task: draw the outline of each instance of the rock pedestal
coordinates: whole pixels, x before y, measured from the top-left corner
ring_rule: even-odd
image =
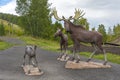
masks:
[[[43,73],[38,67],[34,67],[31,65],[26,65],[21,67],[23,68],[23,69],[26,75],[42,75]]]
[[[78,63],[76,63],[72,61],[67,61],[66,66],[65,64],[65,68],[74,69],[83,69],[96,68],[111,68],[111,66],[109,65],[103,65],[102,63],[92,62],[87,62],[81,61]]]

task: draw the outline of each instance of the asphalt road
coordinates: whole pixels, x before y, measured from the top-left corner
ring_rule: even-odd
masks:
[[[23,71],[21,67],[24,51],[25,46],[17,46],[8,49],[4,51],[0,51],[0,80],[120,80],[120,65],[111,63],[107,63],[113,66],[111,67],[113,68],[103,69],[87,69],[77,70],[65,69],[65,62],[57,61],[56,59],[58,55],[58,53],[48,51],[40,49],[39,47],[37,50],[37,59],[39,63],[40,68],[44,73],[43,75],[39,76],[26,76]],[[84,57],[83,60],[86,60]]]

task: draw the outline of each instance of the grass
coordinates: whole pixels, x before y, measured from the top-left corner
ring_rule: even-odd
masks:
[[[4,50],[9,48],[14,45],[11,44],[6,42],[0,41],[0,50]]]
[[[0,22],[2,22],[5,28],[5,34],[8,35],[10,31],[11,34],[13,30],[13,34],[19,36],[23,35],[24,34],[24,30],[22,28],[15,24],[10,25],[12,26],[8,25],[10,23],[8,21],[0,19]]]
[[[23,36],[19,38],[26,42],[26,44],[33,44],[38,46],[42,48],[42,49],[54,51],[58,51],[56,50],[59,49],[59,43],[54,41],[42,39],[43,38],[36,38]]]
[[[107,58],[109,62],[111,62],[115,63],[120,64],[120,56],[115,54],[109,53],[107,53]],[[104,55],[102,54],[97,54],[99,55],[95,55],[93,58],[97,59],[104,60]],[[91,53],[89,52],[82,52],[79,54],[87,57],[89,57]]]

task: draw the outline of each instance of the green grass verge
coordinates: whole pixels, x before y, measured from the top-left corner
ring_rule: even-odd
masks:
[[[42,49],[54,51],[58,51],[56,50],[59,49],[59,43],[55,42],[56,41],[47,40],[39,38],[36,38],[23,36],[19,38],[26,42],[26,44],[33,44],[38,46],[42,48]]]
[[[115,54],[109,53],[107,53],[107,58],[109,62],[111,62],[115,63],[120,64],[120,56]],[[97,54],[99,55],[95,55],[93,58],[97,59],[104,60],[104,55],[102,54]],[[81,55],[88,57],[89,57],[91,53],[89,52],[80,52],[80,56]]]
[[[4,50],[11,47],[12,46],[14,45],[11,44],[6,42],[0,41],[0,50]]]

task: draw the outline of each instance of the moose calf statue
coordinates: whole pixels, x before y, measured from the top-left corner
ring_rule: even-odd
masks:
[[[60,47],[61,53],[59,57],[58,56],[58,60],[67,61],[69,58],[67,53],[68,41],[68,36],[66,34],[62,33],[62,30],[58,28],[55,34],[54,33],[54,37],[55,37],[59,36],[60,38]]]
[[[35,45],[27,45],[25,48],[25,53],[23,59],[23,65],[22,66],[24,71],[26,75],[40,75],[44,73],[38,68],[38,63],[36,57],[36,50],[37,46]],[[28,64],[30,65],[26,65],[25,63],[26,59],[25,61],[26,57],[27,55],[28,57]]]

